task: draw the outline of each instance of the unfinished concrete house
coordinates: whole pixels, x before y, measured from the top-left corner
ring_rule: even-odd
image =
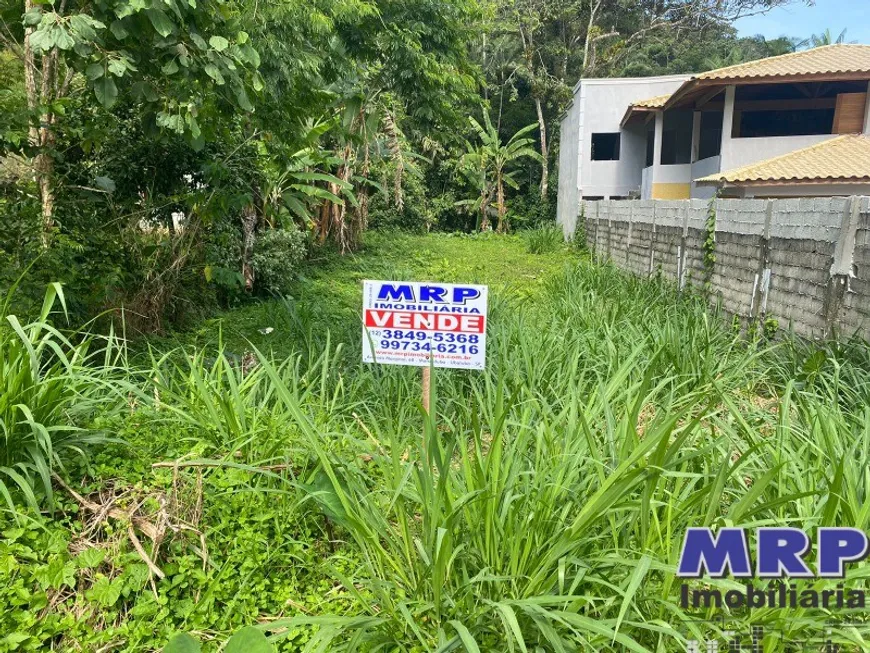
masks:
[[[717,193],[724,197],[773,198],[870,194],[870,46],[842,44],[816,48],[688,76],[624,79],[583,79],[576,85],[573,100],[562,119],[559,198],[560,220],[577,211],[581,199],[707,199]]]

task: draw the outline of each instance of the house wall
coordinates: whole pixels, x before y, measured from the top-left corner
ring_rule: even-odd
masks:
[[[673,92],[686,80],[687,75],[651,78],[582,80],[575,88],[574,100],[562,121],[559,179],[558,221],[569,229],[579,210],[579,201],[585,197],[622,198],[636,194],[642,198],[678,199],[685,198],[709,199],[716,193],[715,186],[697,185],[692,180],[708,175],[749,165],[835,138],[836,134],[758,138],[732,138],[736,87],[726,88],[721,155],[694,162],[688,172],[680,166],[662,166],[659,161],[652,169],[645,169],[647,126],[639,123],[620,130],[619,122],[632,101]],[[811,188],[792,187],[783,189],[739,191],[740,196],[761,197],[772,195],[779,197],[825,196],[868,193],[868,188],[845,187],[841,188],[816,186]],[[591,135],[598,132],[622,132],[620,161],[591,161]],[[870,133],[870,101],[865,104],[865,132]]]
[[[655,175],[651,187],[650,199],[689,199],[691,195],[691,184],[692,164],[674,164],[672,165],[661,165],[655,168]]]
[[[826,141],[839,136],[838,134],[825,134],[821,135],[741,138],[723,137],[721,160],[721,170],[726,171],[763,161]]]
[[[631,102],[674,92],[689,76],[681,75],[660,77],[581,80],[575,88],[573,101],[561,122],[561,144],[559,167],[560,182],[557,214],[560,225],[569,223],[579,206],[572,194],[576,191],[578,198],[591,196],[606,197],[624,197],[640,192],[646,151],[646,128],[643,124],[621,129],[620,123],[626,109]],[[602,133],[621,132],[620,161],[591,161],[591,134]]]
[[[557,207],[557,220],[567,232],[574,232],[580,206],[579,195],[579,147],[580,105],[575,101],[569,107],[561,121],[561,140],[559,154],[559,165]]]
[[[652,199],[652,193],[653,165],[649,167],[645,167],[642,172],[642,177],[641,194],[640,199]]]
[[[608,201],[586,202],[586,241],[598,261],[608,261],[639,276],[662,275],[675,281],[682,288],[709,289],[710,295],[728,314],[741,317],[742,321],[776,319],[780,327],[810,338],[838,333],[870,337],[870,198],[863,197],[764,200],[754,199],[718,199],[711,205],[715,211],[715,263],[705,269],[703,248],[708,235],[706,226],[711,203],[700,200],[668,201]]]
[[[697,199],[710,199],[715,195],[716,191],[715,186],[699,185],[695,184],[694,180],[713,174],[721,170],[721,156],[714,156],[703,159],[697,161],[692,164],[691,176],[692,180],[691,197]]]

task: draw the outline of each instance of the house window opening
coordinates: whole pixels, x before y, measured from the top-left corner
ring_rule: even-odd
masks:
[[[722,128],[724,112],[705,112],[701,113],[701,120],[698,153],[699,160],[721,155]]]
[[[665,113],[663,126],[662,141],[661,164],[668,165],[689,164],[691,160],[693,116],[691,111],[673,111]]]
[[[595,161],[618,161],[620,157],[620,133],[602,133],[592,134],[591,160]]]
[[[754,111],[745,111],[740,114],[740,126],[739,137],[745,138],[831,134],[833,129],[835,109],[826,109]]]

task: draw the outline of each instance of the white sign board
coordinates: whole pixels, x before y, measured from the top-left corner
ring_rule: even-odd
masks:
[[[420,366],[429,366],[430,355],[436,368],[485,369],[487,305],[487,286],[384,281],[363,281],[363,361],[369,363]]]

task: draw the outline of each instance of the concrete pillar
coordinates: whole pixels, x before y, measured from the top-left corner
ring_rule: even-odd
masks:
[[[654,149],[653,162],[653,167],[657,169],[661,164],[662,144],[664,116],[662,111],[657,111],[655,117]]]
[[[732,137],[736,91],[736,85],[730,85],[726,87],[722,132],[721,150],[722,162],[721,169],[726,170],[730,165],[728,158],[729,149],[728,145]]]
[[[864,128],[863,130],[864,134],[870,134],[870,82],[868,82],[868,86],[867,93],[865,101],[865,111]]]
[[[853,275],[854,254],[858,224],[860,220],[860,197],[854,196],[845,204],[843,219],[830,270],[830,276],[824,302],[825,328],[825,336],[830,337],[836,333],[840,320],[840,312]]]
[[[754,280],[753,292],[750,300],[749,315],[750,323],[764,321],[770,285],[771,274],[770,261],[770,232],[774,210],[774,200],[767,200],[764,230],[759,240],[758,265]]]
[[[692,148],[691,153],[691,162],[693,163],[699,160],[700,135],[701,131],[701,117],[702,115],[700,111],[695,111],[693,115]]]
[[[653,158],[653,165],[651,170],[650,193],[651,198],[656,198],[655,187],[661,178],[660,174],[662,150],[663,126],[664,118],[663,111],[657,111],[655,115],[654,147]]]

